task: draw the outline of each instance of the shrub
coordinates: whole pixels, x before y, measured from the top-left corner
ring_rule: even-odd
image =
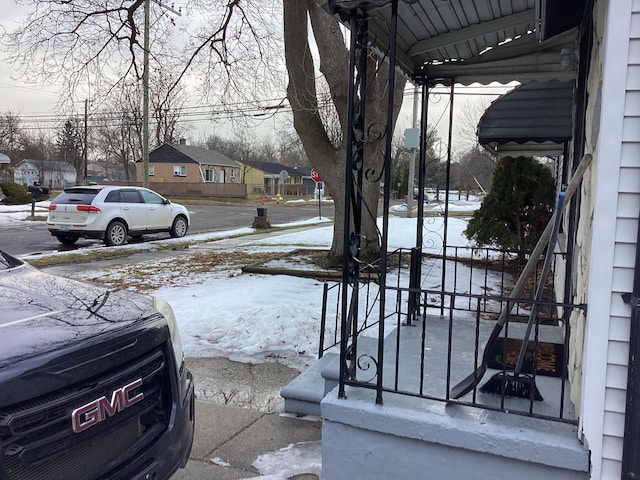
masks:
[[[31,196],[28,191],[27,186],[18,184],[11,182],[0,182],[0,188],[6,197],[4,198],[3,203],[8,204],[23,204],[31,202]]]
[[[515,158],[507,157],[500,160],[496,167],[490,193],[484,199],[480,209],[475,212],[465,232],[466,237],[482,245],[495,245],[507,249],[514,249],[518,252],[521,263],[525,260],[525,255],[532,250],[554,211],[555,187],[551,170],[532,158],[522,157]]]

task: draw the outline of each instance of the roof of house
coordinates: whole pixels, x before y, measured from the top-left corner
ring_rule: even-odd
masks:
[[[254,161],[252,162],[245,162],[245,164],[261,170],[267,174],[278,175],[284,170],[290,175],[295,175],[310,176],[310,167],[292,167],[284,165],[274,162],[268,162]]]
[[[152,163],[194,163],[202,165],[210,165],[232,167],[239,167],[238,163],[219,152],[200,147],[180,144],[164,144],[149,153],[149,161]]]
[[[42,160],[28,159],[24,159],[16,164],[15,168],[19,168],[24,165],[27,168],[33,168],[47,170],[51,170],[62,171],[71,173],[75,174],[76,170],[74,166],[68,163],[61,160]]]

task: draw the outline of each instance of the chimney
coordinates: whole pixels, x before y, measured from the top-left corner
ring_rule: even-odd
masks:
[[[187,143],[186,144],[186,139],[184,138],[180,138],[179,140],[179,144],[182,145],[186,145]]]

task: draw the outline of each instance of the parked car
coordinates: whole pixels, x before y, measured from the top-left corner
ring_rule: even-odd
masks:
[[[158,298],[47,274],[0,250],[0,479],[88,480],[107,479],[167,479],[187,462],[192,445],[195,419],[193,377],[184,364],[182,347],[175,317],[170,305]]]
[[[184,206],[174,203],[153,191],[142,187],[108,186],[76,186],[67,188],[51,201],[47,223],[49,231],[63,244],[72,245],[80,238],[102,239],[108,247],[126,244],[128,236],[138,238],[145,234],[167,232],[173,237],[182,237],[187,233],[190,223],[189,213]]]

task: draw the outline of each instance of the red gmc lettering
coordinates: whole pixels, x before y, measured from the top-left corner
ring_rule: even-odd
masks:
[[[132,405],[141,401],[144,397],[143,391],[133,396],[133,390],[143,385],[142,379],[138,379],[112,392],[110,400],[104,396],[88,403],[72,411],[72,428],[75,433],[79,433],[99,423]]]

